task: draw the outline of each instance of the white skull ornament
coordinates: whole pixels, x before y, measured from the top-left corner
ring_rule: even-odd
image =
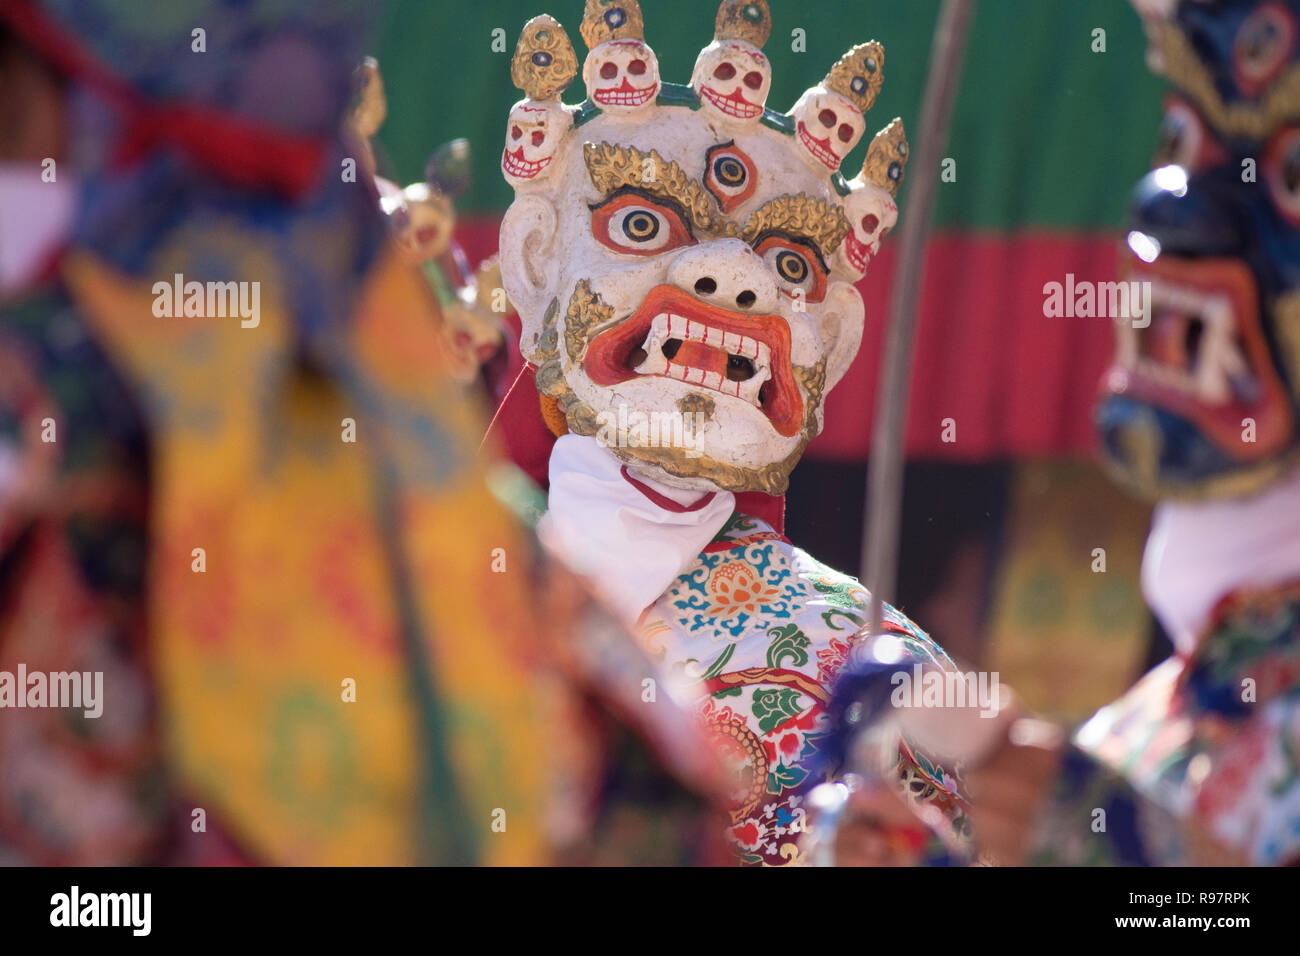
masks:
[[[865,131],[865,113],[869,111],[883,83],[884,52],[879,43],[872,42],[853,48],[834,66],[821,85],[805,92],[790,111],[797,137],[808,162],[834,172],[838,171],[848,153],[857,145]]]
[[[845,200],[845,211],[852,228],[837,254],[843,267],[861,279],[870,261],[879,251],[881,242],[897,222],[898,211],[895,199],[901,182],[909,153],[902,121],[896,118],[876,135],[869,146],[861,174],[850,182],[851,193]]]
[[[725,122],[757,122],[763,113],[772,78],[770,62],[760,50],[746,43],[735,41],[716,41],[701,51],[695,66],[691,84],[699,96],[702,108],[715,119]]]
[[[845,98],[820,86],[804,93],[792,110],[798,139],[809,159],[831,171],[838,171],[847,155],[859,142],[865,130],[865,121],[861,113]]]
[[[508,119],[501,163],[503,173],[508,182],[518,190],[545,179],[550,173],[555,155],[572,126],[572,111],[561,104],[560,95],[577,74],[577,57],[570,40],[560,24],[551,17],[543,15],[532,19],[525,27],[513,58],[511,68],[512,80],[528,97],[513,106]]]
[[[557,101],[522,100],[513,107],[509,116],[501,164],[503,173],[508,182],[517,188],[539,180],[548,175],[556,152],[573,124],[570,111]]]
[[[632,112],[653,101],[659,92],[660,85],[658,61],[652,50],[640,40],[614,40],[599,45],[589,53],[583,69],[583,78],[592,101],[608,112]]]
[[[590,51],[583,67],[583,78],[590,100],[604,112],[627,115],[654,103],[661,89],[658,59],[654,52],[644,41],[643,19],[637,0],[587,0],[581,33]]]
[[[763,114],[772,79],[771,63],[761,50],[771,33],[771,18],[767,0],[724,0],[719,9],[715,23],[714,41],[702,50],[693,69],[691,84],[706,115],[725,125],[757,123]]]
[[[898,211],[893,198],[888,192],[872,184],[856,185],[845,201],[845,211],[852,228],[837,254],[841,259],[840,264],[848,271],[860,278],[865,274],[870,261],[879,251],[881,242],[890,229],[896,224]]]

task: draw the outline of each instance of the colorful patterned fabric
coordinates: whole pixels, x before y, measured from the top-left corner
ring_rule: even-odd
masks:
[[[132,702],[127,707],[107,707],[102,718],[87,721],[79,710],[7,709],[0,716],[0,862],[41,864],[142,862],[158,851],[168,812],[154,702],[142,650],[148,632],[145,611],[149,442],[135,399],[65,297],[52,292],[0,309],[0,446],[14,449],[20,477],[0,488],[0,671],[103,672],[106,699]]]
[[[93,666],[108,673],[107,740],[78,740],[58,710],[6,712],[0,755],[0,839],[20,861],[112,863],[211,858],[185,830],[196,807],[230,830],[247,859],[301,863],[442,862],[527,863],[556,858],[597,859],[617,846],[625,861],[684,862],[710,859],[700,797],[663,772],[660,753],[695,787],[708,778],[708,758],[670,706],[642,707],[641,682],[654,671],[567,577],[546,566],[489,491],[473,450],[480,422],[438,375],[437,339],[417,275],[391,263],[368,285],[355,324],[365,402],[309,370],[291,368],[275,400],[255,383],[268,342],[285,341],[282,318],[263,314],[263,343],[235,324],[148,319],[148,288],[75,253],[65,271],[83,312],[42,301],[7,309],[0,360],[41,387],[5,406],[58,421],[80,466],[24,514],[5,507],[0,565],[8,601],[0,618],[0,661],[53,671]],[[145,393],[168,398],[152,424],[154,504],[146,553],[143,442],[130,397],[95,343],[107,342]],[[81,314],[83,363],[30,359],[41,342],[74,329]],[[370,449],[338,440],[348,402],[389,410],[357,417]],[[157,740],[150,687],[156,689],[166,741]],[[120,437],[89,413],[103,410],[121,420]],[[128,520],[122,532],[106,508],[119,498]],[[602,759],[593,751],[602,735],[619,743]],[[490,569],[495,547],[506,557],[503,574]],[[346,680],[356,681],[355,705],[340,695]],[[145,555],[153,585],[142,604]],[[569,741],[559,749],[545,742],[557,731]],[[570,817],[557,830],[556,806]]]
[[[1074,760],[1075,770],[1059,789],[1042,834],[1041,862],[1086,862],[1279,865],[1300,861],[1300,626],[1300,585],[1262,593],[1238,593],[1222,602],[1196,651],[1188,658],[1171,658],[1153,670],[1123,697],[1099,711],[1076,735],[1076,745],[1091,761]],[[1090,826],[1097,807],[1116,807],[1121,825],[1108,828],[1100,837]]]
[[[133,4],[51,2],[45,9],[58,33],[45,54],[87,53],[132,91],[127,103],[89,70],[76,76],[83,103],[74,136],[88,158],[78,222],[56,284],[26,304],[0,303],[0,369],[0,428],[21,451],[20,470],[39,469],[36,498],[0,498],[0,659],[105,669],[111,685],[101,724],[64,726],[54,710],[0,715],[0,855],[18,860],[93,863],[248,861],[307,864],[525,863],[599,859],[616,847],[621,862],[709,862],[710,758],[692,725],[670,702],[644,707],[640,687],[657,673],[564,572],[550,564],[488,487],[492,464],[477,457],[481,414],[447,375],[436,302],[423,278],[395,258],[367,185],[338,177],[344,150],[336,135],[352,67],[365,41],[365,4],[293,0],[269,5],[222,0],[186,0],[147,15]],[[239,133],[288,149],[304,136],[322,141],[303,196],[237,161]],[[158,286],[176,279],[258,290],[257,315],[160,314]],[[53,452],[30,431],[47,414],[60,429]],[[204,154],[184,131],[197,121],[211,142]],[[190,29],[206,29],[206,52],[190,52]],[[36,8],[4,0],[5,16]],[[164,114],[180,125],[148,126]]]
[[[1141,671],[1151,623],[1139,586],[1143,530],[1150,524],[1150,509],[1113,486],[1090,462],[1036,462],[1016,465],[1003,555],[996,577],[989,626],[989,669],[997,671],[1028,709],[1074,727],[1104,703],[1123,693]]]
[[[731,771],[730,840],[746,865],[782,865],[800,862],[800,838],[807,828],[804,793],[824,778],[824,746],[830,727],[826,711],[834,679],[861,639],[857,632],[866,622],[869,593],[854,579],[823,566],[757,518],[737,513],[691,566],[687,567],[641,619],[641,639],[648,652],[665,664],[711,734]],[[966,799],[951,772],[910,751],[899,756],[899,783],[912,798],[938,804],[959,831],[965,830]],[[942,649],[902,614],[887,606],[883,625],[908,660],[953,668]]]

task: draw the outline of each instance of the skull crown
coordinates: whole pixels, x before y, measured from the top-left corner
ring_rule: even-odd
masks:
[[[784,115],[769,110],[766,101],[772,85],[771,63],[762,50],[772,31],[769,0],[722,0],[716,17],[714,40],[699,53],[688,87],[662,82],[657,55],[645,40],[644,19],[638,0],[586,0],[580,33],[589,51],[580,71],[588,97],[580,107],[563,106],[559,97],[579,74],[577,56],[560,23],[546,14],[533,18],[524,26],[512,62],[512,80],[526,97],[511,109],[502,166],[505,177],[518,191],[543,180],[576,123],[597,114],[631,115],[682,107],[701,110],[724,129],[764,123],[789,135],[803,162],[838,179],[843,162],[865,133],[865,117],[883,86],[885,51],[875,40],[854,47],[836,62],[822,82],[806,91]],[[890,156],[906,162],[906,139],[890,144]],[[876,182],[893,196],[898,183]],[[896,119],[878,138],[891,129],[901,136],[901,125]],[[840,180],[839,192],[847,197],[850,187]],[[901,176],[901,163],[894,163],[895,175]],[[873,153],[882,152],[873,140]]]

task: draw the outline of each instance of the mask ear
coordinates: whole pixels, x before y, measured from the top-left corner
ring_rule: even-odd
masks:
[[[555,285],[558,263],[553,254],[558,217],[554,205],[539,195],[517,197],[508,210],[501,226],[499,244],[503,286],[509,299],[519,314],[522,325],[520,348],[524,357],[532,362],[544,314],[549,302],[546,297]]]
[[[857,354],[861,341],[864,327],[865,309],[861,296],[855,287],[845,282],[833,282],[824,302],[821,323],[822,338],[827,348],[827,366],[826,389],[828,393],[844,377]]]

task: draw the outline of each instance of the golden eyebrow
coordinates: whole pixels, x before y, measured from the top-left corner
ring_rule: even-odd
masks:
[[[1296,104],[1300,102],[1300,66],[1293,65],[1274,83],[1262,101],[1256,104],[1247,102],[1227,103],[1218,89],[1213,77],[1183,29],[1173,22],[1162,21],[1157,28],[1156,43],[1164,62],[1161,72],[1176,86],[1181,88],[1207,118],[1212,127],[1225,132],[1229,136],[1263,138],[1280,125],[1292,121],[1298,114]]]
[[[749,218],[740,234],[741,239],[751,244],[766,232],[776,231],[792,234],[812,242],[823,256],[828,257],[833,254],[849,231],[851,227],[841,208],[828,202],[801,193],[796,195],[785,195],[770,200],[756,210]]]
[[[705,189],[688,177],[677,163],[663,158],[655,150],[645,153],[633,147],[602,143],[585,143],[584,159],[595,188],[608,195],[623,187],[634,187],[679,206],[688,214],[693,228],[733,236],[737,230],[733,223],[714,217]]]

